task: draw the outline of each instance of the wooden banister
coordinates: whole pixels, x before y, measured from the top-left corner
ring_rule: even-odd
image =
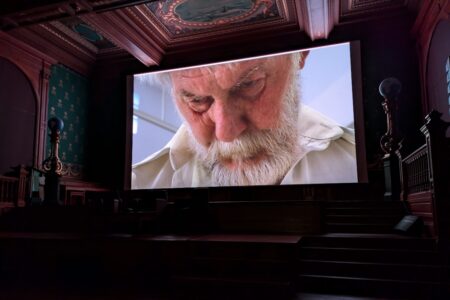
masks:
[[[15,171],[16,177],[8,176],[0,176],[0,212],[1,214],[1,209],[6,208],[17,207],[21,207],[25,206],[25,199],[27,194],[28,186],[28,177],[27,177],[29,173],[23,165],[21,165],[17,167],[16,166]]]
[[[446,136],[446,131],[450,124],[441,119],[442,114],[436,111],[432,111],[425,119],[425,124],[420,129],[425,137],[425,143],[406,157],[401,160],[401,182],[402,188],[401,199],[406,202],[411,213],[420,216],[431,215],[430,220],[431,225],[429,229],[430,234],[441,240],[446,241],[450,239],[450,203],[449,199],[450,195],[449,181],[450,173],[450,159],[448,154],[450,141]]]
[[[2,176],[0,176],[0,213],[3,208],[14,207],[16,202],[17,196],[18,183],[19,179],[14,177]]]

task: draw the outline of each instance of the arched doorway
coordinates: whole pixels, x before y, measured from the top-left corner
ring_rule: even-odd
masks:
[[[0,175],[12,171],[11,167],[21,164],[28,166],[32,166],[33,162],[36,118],[36,99],[31,85],[28,79],[18,67],[7,59],[0,57]]]

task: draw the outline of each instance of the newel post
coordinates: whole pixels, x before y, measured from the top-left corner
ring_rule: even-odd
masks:
[[[43,169],[45,172],[44,203],[46,205],[60,205],[60,179],[62,172],[63,165],[59,157],[58,150],[59,152],[60,134],[64,127],[64,124],[62,120],[55,117],[48,120],[48,127],[50,131],[49,135],[51,140],[51,150],[50,154],[48,158],[44,160],[43,165]]]
[[[401,146],[396,125],[397,120],[397,99],[402,87],[400,81],[395,78],[387,78],[380,83],[379,92],[384,98],[382,104],[387,120],[387,130],[380,140],[380,145],[385,154],[383,160],[385,183],[385,190],[384,199],[390,201],[400,199],[400,192],[401,160],[399,156]]]
[[[19,207],[24,207],[26,202],[25,201],[27,189],[27,178],[28,172],[23,165],[19,165],[17,168],[18,178],[16,206]]]

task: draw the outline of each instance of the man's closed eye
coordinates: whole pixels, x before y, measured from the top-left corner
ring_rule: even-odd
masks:
[[[201,113],[207,111],[213,102],[214,101],[213,97],[209,96],[184,96],[184,101],[188,104],[190,108],[196,112]]]
[[[241,83],[234,88],[232,92],[233,95],[236,96],[246,99],[252,100],[260,96],[260,95],[263,91],[265,87],[266,79],[265,77],[257,79],[245,81]]]

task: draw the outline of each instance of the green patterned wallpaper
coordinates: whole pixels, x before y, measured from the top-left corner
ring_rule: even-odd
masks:
[[[86,155],[85,150],[87,138],[86,136],[87,114],[88,80],[80,75],[62,65],[57,64],[51,67],[51,76],[49,84],[48,120],[53,117],[58,117],[62,119],[64,123],[64,128],[61,133],[59,149],[59,156],[64,165],[63,170],[63,175],[78,177],[82,176],[83,167],[85,164]],[[47,136],[47,157],[50,153],[50,142]]]

